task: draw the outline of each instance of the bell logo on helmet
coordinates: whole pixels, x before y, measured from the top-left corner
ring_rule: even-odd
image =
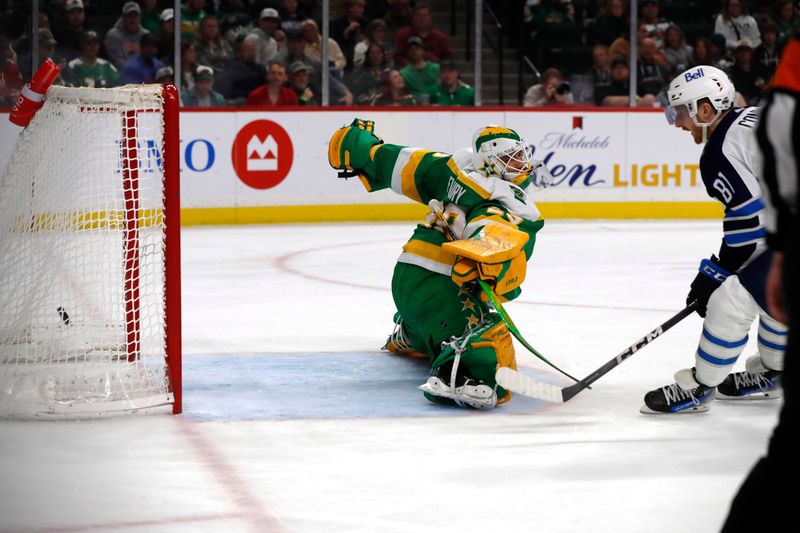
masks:
[[[703,67],[699,68],[695,71],[691,72],[685,72],[684,77],[686,82],[690,82],[696,79],[702,78],[704,76]]]

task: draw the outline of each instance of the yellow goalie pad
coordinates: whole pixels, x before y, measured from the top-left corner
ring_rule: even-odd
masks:
[[[519,255],[523,247],[529,241],[529,234],[506,225],[491,222],[482,228],[477,238],[461,240],[444,243],[441,247],[447,251],[479,263],[488,263],[493,264],[508,261]]]
[[[502,296],[521,286],[526,277],[527,263],[524,253],[521,253],[509,261],[495,264],[483,263],[477,263],[470,259],[460,258],[453,267],[451,278],[459,287],[478,278],[487,282],[493,289],[502,302],[507,300]],[[481,292],[482,301],[488,301],[488,297]]]
[[[528,234],[509,226],[490,222],[482,229],[477,239],[459,240],[442,244],[442,249],[458,255],[459,259],[454,264],[451,276],[454,282],[460,286],[479,278],[487,282],[500,297],[520,287],[526,277],[527,261],[522,249],[529,239]],[[481,295],[485,302],[486,298],[484,294]]]
[[[515,352],[511,335],[505,323],[500,322],[481,335],[480,339],[470,344],[472,348],[491,348],[496,355],[498,367],[509,367],[515,370],[517,369],[517,365],[515,357]],[[506,403],[511,397],[511,392],[507,390],[507,394],[502,398],[498,395],[497,404]]]

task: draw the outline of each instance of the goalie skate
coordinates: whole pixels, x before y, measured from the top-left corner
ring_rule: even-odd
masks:
[[[479,409],[489,409],[495,407],[497,403],[497,396],[495,391],[487,385],[467,378],[463,385],[459,386],[453,388],[442,379],[436,376],[431,376],[424,384],[418,387],[422,391],[433,396],[452,400],[459,406],[467,406]]]

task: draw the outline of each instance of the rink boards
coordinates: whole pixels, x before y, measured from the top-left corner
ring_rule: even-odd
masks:
[[[511,108],[394,110],[370,108],[326,110],[318,108],[303,108],[290,111],[260,110],[235,111],[220,109],[181,111],[181,185],[182,219],[183,225],[368,220],[415,220],[425,212],[425,208],[386,190],[367,194],[358,180],[340,180],[327,163],[327,145],[333,131],[357,117],[376,122],[376,132],[388,142],[450,153],[469,145],[474,130],[489,123],[515,128],[533,146],[535,158],[545,160],[555,178],[555,185],[535,196],[545,218],[717,218],[722,209],[708,198],[700,176],[698,162],[701,150],[686,133],[669,126],[659,109],[615,111],[581,107],[558,111]],[[0,122],[0,164],[4,167],[17,131],[4,118]],[[145,159],[139,167],[147,169],[158,163],[161,154],[151,149],[139,151]]]

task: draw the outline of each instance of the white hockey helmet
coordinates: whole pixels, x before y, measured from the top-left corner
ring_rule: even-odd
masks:
[[[484,175],[498,177],[519,184],[530,174],[534,167],[532,148],[516,131],[497,125],[488,125],[477,130],[473,136],[472,141],[474,168]]]
[[[704,140],[707,127],[713,124],[721,115],[725,111],[733,106],[735,95],[734,85],[723,71],[715,67],[706,65],[700,65],[685,71],[672,80],[668,88],[665,112],[668,121],[672,126],[682,117],[690,117],[695,125],[703,128]],[[697,114],[699,102],[707,98],[717,112],[714,118],[708,123],[702,123],[697,121]]]

